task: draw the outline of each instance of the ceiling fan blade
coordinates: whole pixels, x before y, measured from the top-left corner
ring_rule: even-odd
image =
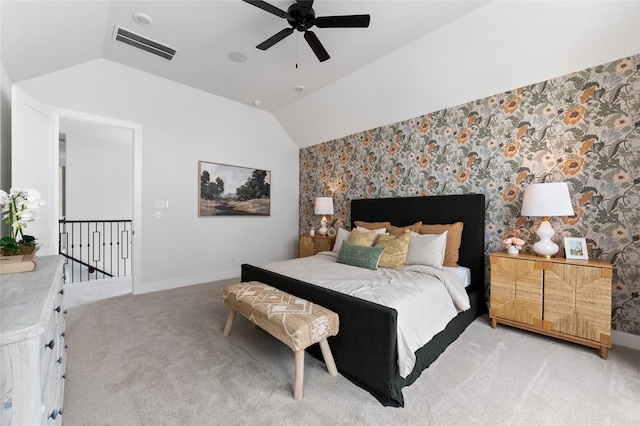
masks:
[[[311,31],[305,31],[304,37],[307,42],[321,63],[327,60],[331,57],[330,56],[325,49],[315,34]]]
[[[344,15],[340,16],[336,16],[318,17],[313,20],[314,25],[320,28],[365,28],[369,26],[370,20],[370,15]]]
[[[275,15],[282,18],[288,18],[288,13],[264,1],[260,0],[243,0],[243,1]]]
[[[294,29],[292,28],[286,28],[276,34],[255,47],[261,50],[266,50],[282,40],[293,33]]]

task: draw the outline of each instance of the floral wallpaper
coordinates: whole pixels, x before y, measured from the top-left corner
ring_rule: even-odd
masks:
[[[300,233],[319,227],[319,217],[312,215],[315,196],[330,196],[334,198],[336,226],[350,227],[350,199],[470,193],[483,193],[487,201],[485,238],[487,255],[502,248],[500,241],[507,234],[514,234],[526,241],[527,251],[538,237],[530,230],[537,221],[519,215],[524,188],[531,183],[564,181],[568,183],[576,215],[550,219],[556,232],[555,241],[561,244],[562,236],[586,238],[590,257],[608,259],[614,264],[612,289],[613,329],[640,335],[640,54],[613,62],[439,111],[302,149],[300,155]]]

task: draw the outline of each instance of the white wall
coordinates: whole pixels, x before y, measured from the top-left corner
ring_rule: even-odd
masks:
[[[71,220],[120,220],[133,218],[133,135],[128,143],[121,143],[77,135],[69,133],[66,140],[66,219]]]
[[[142,223],[136,225],[143,237],[141,282],[134,291],[144,292],[239,276],[241,262],[255,264],[295,257],[298,229],[298,149],[271,114],[108,61],[101,59],[19,83],[26,92],[44,102],[60,107],[142,124]],[[265,169],[272,171],[271,215],[267,217],[198,217],[198,160]],[[169,200],[169,208],[162,211],[162,220],[155,219],[155,200]]]
[[[11,102],[11,82],[4,66],[0,62],[0,189],[7,191],[10,189],[11,167],[11,154],[10,150],[11,140],[11,112],[10,108]],[[5,229],[4,224],[2,229]]]
[[[640,52],[640,1],[494,1],[485,6],[354,73],[276,112],[275,116],[299,146],[304,147],[396,122],[545,80],[604,63]]]

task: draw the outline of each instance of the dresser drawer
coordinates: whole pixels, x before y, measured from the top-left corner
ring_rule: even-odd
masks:
[[[0,423],[14,425],[60,425],[62,421],[61,415],[63,400],[64,373],[66,366],[66,355],[64,339],[65,323],[62,286],[63,258],[59,256],[44,256],[38,258],[37,268],[32,272],[3,275],[0,290],[0,306],[3,313],[0,317],[0,367],[2,371],[2,378],[0,382]]]
[[[62,406],[62,397],[63,377],[66,366],[66,361],[64,355],[54,362],[44,380],[44,386],[42,394],[43,399],[42,403],[44,412],[48,421],[46,422],[50,425],[52,421],[61,421],[57,418],[62,416],[63,407]]]
[[[40,376],[43,378],[47,376],[47,372],[53,362],[59,357],[60,351],[61,335],[61,324],[64,325],[64,309],[62,305],[62,295],[58,293],[57,286],[52,293],[51,297],[54,299],[49,312],[44,332],[42,335],[41,353],[40,357],[41,363]]]

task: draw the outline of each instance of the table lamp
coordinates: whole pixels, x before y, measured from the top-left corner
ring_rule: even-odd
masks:
[[[541,256],[550,257],[556,254],[560,247],[551,240],[555,233],[548,219],[551,216],[567,216],[574,215],[574,210],[572,206],[567,183],[563,182],[556,183],[548,183],[530,184],[525,189],[521,212],[521,216],[539,217],[543,218],[536,232],[540,240],[533,245],[534,252]]]
[[[332,197],[316,197],[315,201],[314,214],[319,215],[323,215],[321,221],[321,228],[317,231],[321,235],[326,235],[328,230],[327,225],[327,219],[326,215],[334,215],[333,201]]]

